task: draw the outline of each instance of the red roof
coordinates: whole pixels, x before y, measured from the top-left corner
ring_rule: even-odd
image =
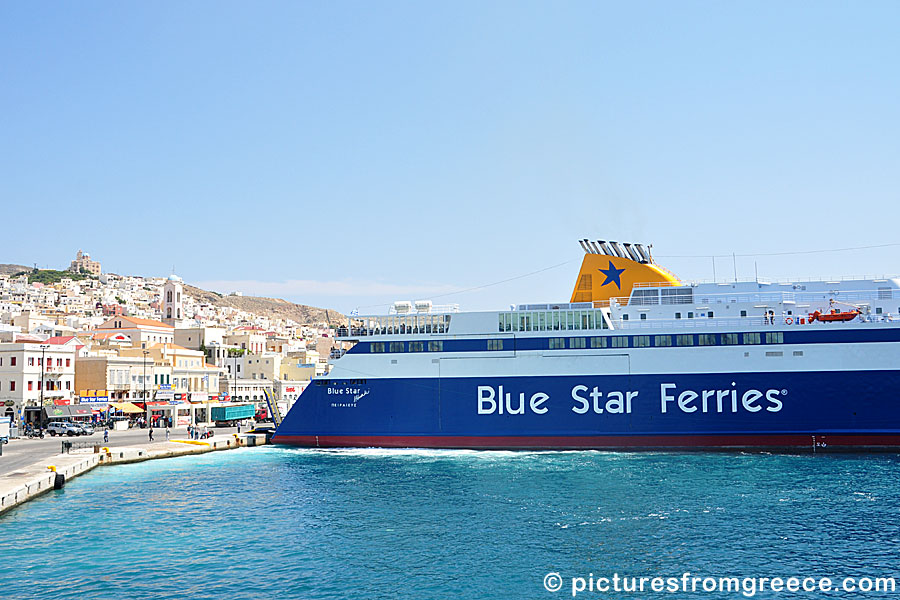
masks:
[[[49,344],[60,345],[64,345],[71,341],[75,339],[75,336],[55,336],[51,337],[44,341],[44,343]]]

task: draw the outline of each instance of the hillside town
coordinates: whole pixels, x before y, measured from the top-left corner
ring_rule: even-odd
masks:
[[[138,277],[103,273],[101,264],[80,250],[65,273],[48,281],[46,270],[0,275],[0,416],[11,417],[14,428],[44,427],[52,419],[120,421],[122,425],[164,425],[173,427],[212,425],[215,406],[252,405],[257,418],[269,418],[273,409],[284,415],[314,377],[327,373],[330,354],[341,350],[328,323],[300,323],[288,318],[266,316],[198,299],[185,291],[185,284],[175,273],[165,277]]]

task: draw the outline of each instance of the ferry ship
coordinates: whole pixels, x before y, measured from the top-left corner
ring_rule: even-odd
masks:
[[[581,239],[584,258],[569,302],[526,304],[491,312],[460,312],[456,306],[438,307],[427,301],[395,303],[387,315],[352,316],[336,337],[354,344],[347,352],[335,355],[329,375],[313,380],[280,424],[273,439],[277,443],[314,447],[399,447],[497,449],[707,449],[766,448],[810,451],[900,449],[900,319],[900,278],[780,282],[762,280],[687,284],[659,265],[645,245]]]

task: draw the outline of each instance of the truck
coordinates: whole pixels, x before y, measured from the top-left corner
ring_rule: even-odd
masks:
[[[7,444],[9,441],[12,418],[10,417],[0,417],[0,444]]]
[[[215,406],[211,408],[211,420],[215,421],[217,426],[227,426],[231,425],[235,422],[254,417],[255,411],[255,407],[251,404],[245,405]]]

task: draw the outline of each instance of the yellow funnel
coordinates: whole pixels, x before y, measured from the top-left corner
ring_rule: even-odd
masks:
[[[602,302],[614,297],[628,297],[636,284],[654,283],[658,284],[681,285],[680,281],[672,274],[654,264],[643,264],[627,258],[602,254],[588,253],[584,258],[570,302]]]

